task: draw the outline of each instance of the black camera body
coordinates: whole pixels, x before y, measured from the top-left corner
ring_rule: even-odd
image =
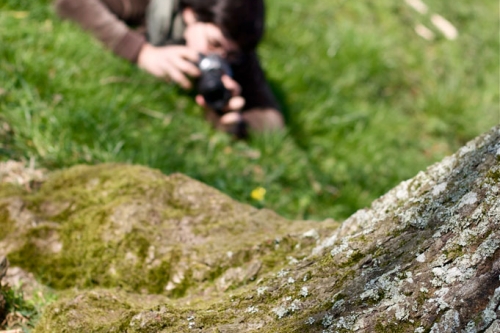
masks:
[[[197,82],[197,90],[204,98],[207,105],[220,115],[224,114],[224,109],[231,97],[231,92],[227,89],[225,87],[221,79],[223,75],[227,75],[232,76],[232,71],[230,65],[226,60],[216,54],[210,54],[206,55],[200,55],[200,60],[198,64],[201,74]]]

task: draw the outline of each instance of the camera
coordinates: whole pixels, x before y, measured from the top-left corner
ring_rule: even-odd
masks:
[[[197,82],[197,90],[204,98],[207,105],[220,115],[224,114],[224,109],[231,97],[231,92],[227,89],[225,87],[221,79],[222,75],[227,75],[232,76],[231,68],[228,62],[224,59],[216,54],[212,54],[204,55],[200,54],[200,60],[198,64],[201,74]]]

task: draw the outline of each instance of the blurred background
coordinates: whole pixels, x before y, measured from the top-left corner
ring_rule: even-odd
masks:
[[[268,78],[286,113],[288,128],[285,133],[256,136],[247,141],[235,141],[225,134],[214,131],[203,117],[203,112],[190,97],[171,85],[163,83],[114,55],[72,23],[58,20],[49,0],[0,0],[0,160],[35,160],[36,166],[54,170],[82,163],[93,164],[108,162],[140,164],[159,169],[166,174],[180,172],[213,186],[237,200],[259,207],[269,208],[290,219],[344,219],[399,183],[454,152],[462,145],[500,122],[499,74],[499,2],[494,0],[472,2],[435,0],[424,5],[420,1],[402,0],[355,1],[339,0],[267,0],[267,33],[258,51]]]

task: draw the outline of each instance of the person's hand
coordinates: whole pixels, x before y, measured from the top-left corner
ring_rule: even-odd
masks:
[[[241,92],[241,88],[239,84],[228,75],[223,75],[221,78],[222,82],[226,88],[230,91],[232,96],[228,102],[224,110],[224,114],[217,121],[222,125],[228,125],[242,121],[241,116],[239,112],[243,107],[245,103],[244,97],[240,96]],[[211,112],[214,112],[208,106],[205,101],[202,95],[198,94],[195,99],[198,104]]]
[[[188,77],[196,77],[200,75],[200,71],[195,64],[199,59],[199,54],[195,51],[185,46],[179,45],[173,45],[160,47],[156,47],[150,44],[146,43],[142,48],[139,54],[137,63],[139,67],[145,70],[154,76],[171,80],[177,83],[185,89],[190,89],[192,84]]]

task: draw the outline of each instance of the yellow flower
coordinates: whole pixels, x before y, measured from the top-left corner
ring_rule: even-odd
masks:
[[[260,201],[264,200],[266,192],[266,189],[262,187],[258,187],[253,190],[252,191],[250,195],[252,199],[259,201]]]
[[[10,11],[12,12],[7,12],[13,17],[17,19],[22,19],[26,18],[29,14],[29,12],[25,11]]]

